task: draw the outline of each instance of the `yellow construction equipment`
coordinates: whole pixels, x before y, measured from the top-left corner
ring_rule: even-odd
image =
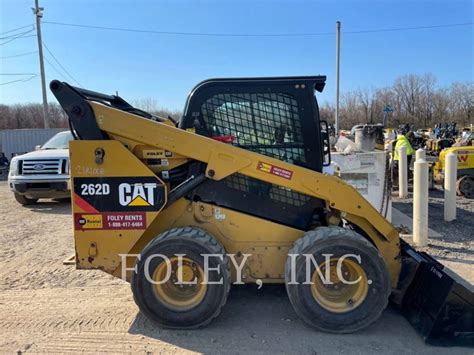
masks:
[[[121,98],[77,88],[55,80],[49,86],[67,114],[76,140],[70,143],[72,190],[76,263],[78,269],[99,269],[130,281],[135,301],[145,315],[165,327],[178,328],[195,328],[207,325],[221,312],[232,283],[285,283],[290,301],[298,315],[310,325],[320,330],[339,333],[355,332],[374,322],[385,308],[391,294],[412,323],[421,324],[420,331],[428,340],[458,340],[472,334],[472,312],[458,313],[459,309],[472,309],[473,295],[443,271],[443,267],[427,256],[418,253],[400,239],[397,229],[353,188],[336,177],[323,173],[325,166],[331,164],[327,123],[320,121],[315,92],[324,89],[325,76],[307,77],[218,79],[204,81],[194,88],[188,98],[183,116],[178,123],[136,109]],[[433,278],[426,289],[444,286],[435,304],[419,301],[426,297],[425,289],[419,287]],[[444,319],[425,313],[434,307],[442,310]]]
[[[445,164],[445,158],[448,153],[454,153],[457,157],[458,162],[457,165],[457,193],[465,197],[470,198],[474,198],[474,132],[468,132],[463,139],[456,143],[451,147],[442,150],[439,155],[438,160],[431,165],[432,172],[431,176],[433,180],[432,185],[437,184],[444,184]]]

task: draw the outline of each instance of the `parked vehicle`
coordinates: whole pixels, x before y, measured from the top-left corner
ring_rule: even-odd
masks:
[[[35,151],[18,156],[13,157],[10,163],[10,169],[8,177],[8,183],[10,188],[13,192],[16,200],[23,205],[35,204],[41,198],[66,198],[70,197],[69,158],[69,141],[73,139],[72,134],[68,131],[58,133]]]

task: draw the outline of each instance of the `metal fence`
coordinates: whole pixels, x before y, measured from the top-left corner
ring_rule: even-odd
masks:
[[[52,128],[48,129],[18,129],[0,130],[0,152],[3,152],[9,161],[13,156],[33,151],[37,145],[41,145],[57,133],[68,129],[63,128]]]

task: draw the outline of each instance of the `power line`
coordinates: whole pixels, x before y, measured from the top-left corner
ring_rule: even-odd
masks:
[[[345,32],[343,33],[358,34],[366,33],[383,32],[407,31],[414,30],[420,30],[431,29],[442,28],[457,27],[470,26],[474,25],[474,22],[469,22],[465,23],[449,24],[445,24],[426,26],[405,27],[395,28],[384,29],[370,30],[365,30],[353,31]]]
[[[47,63],[60,75],[67,81],[69,80],[64,74],[55,67],[51,61],[50,62],[46,56],[44,58]]]
[[[3,37],[0,37],[0,40],[4,40],[11,39],[15,37],[20,37],[33,31],[34,31],[34,26],[32,29],[18,33],[11,34]]]
[[[227,37],[268,37],[291,36],[306,36],[329,35],[334,34],[330,32],[321,33],[279,34],[248,34],[226,33],[204,33],[184,32],[162,31],[148,30],[127,28],[109,27],[90,25],[86,25],[66,23],[45,21],[42,23],[57,25],[75,27],[95,29],[101,30],[118,31],[155,34],[164,35],[172,35],[195,36],[204,36]]]
[[[70,74],[58,60],[50,50],[47,45],[43,42],[42,42],[44,46],[48,52],[54,60],[63,70],[73,81],[81,87],[83,86]]]
[[[5,56],[0,57],[0,59],[4,59],[13,58],[29,55],[37,53],[39,51],[33,51],[31,52],[23,53],[15,55]]]
[[[200,36],[219,37],[296,37],[323,36],[334,35],[334,32],[293,33],[250,33],[246,34],[240,33],[209,33],[187,32],[162,31],[148,30],[132,28],[110,27],[91,25],[77,24],[49,21],[45,21],[42,23],[55,25],[103,30],[128,32],[143,33],[148,33],[162,35]],[[378,29],[368,30],[348,31],[342,32],[345,34],[358,34],[382,32],[409,31],[412,30],[421,30],[452,27],[471,26],[474,22],[468,22],[466,23],[446,24],[442,24],[426,26],[402,27],[398,28]]]
[[[25,34],[29,33],[33,31],[35,29],[28,31],[18,36],[12,38],[5,42],[1,43],[0,42],[0,46],[7,44],[17,39],[24,38],[34,37],[36,35],[30,35],[26,36]]]
[[[17,28],[7,31],[0,33],[0,35],[3,35],[8,33],[15,32],[24,28],[31,27],[35,28],[34,27],[34,24],[31,24],[27,25]]]
[[[0,73],[1,76],[19,76],[34,75],[38,75],[35,73]]]
[[[26,82],[31,80],[39,76],[36,74],[35,74],[30,77],[25,79],[20,79],[7,82],[1,83],[0,82],[0,86],[14,83],[19,82]]]

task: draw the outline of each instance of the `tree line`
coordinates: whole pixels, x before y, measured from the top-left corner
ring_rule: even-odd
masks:
[[[436,78],[431,74],[418,75],[411,74],[398,77],[391,86],[382,88],[368,89],[359,89],[341,94],[339,114],[340,128],[349,129],[356,124],[377,123],[382,123],[384,114],[383,110],[387,105],[392,108],[393,112],[387,114],[387,127],[397,127],[401,124],[409,124],[415,128],[427,128],[439,123],[455,122],[460,126],[465,126],[473,123],[474,117],[474,85],[472,81],[456,82],[448,86],[438,86]],[[320,106],[321,119],[334,123],[335,105],[330,103],[325,103]]]
[[[6,105],[0,104],[0,129],[15,129],[40,128],[44,128],[42,105],[37,103],[22,104]],[[180,119],[181,115],[181,111],[175,111],[160,107],[157,100],[147,98],[132,102],[133,106],[141,109],[160,117],[171,117],[176,120]],[[50,127],[55,128],[68,128],[67,116],[59,104],[53,103],[48,103],[48,114]]]
[[[460,126],[472,124],[474,119],[474,85],[472,81],[460,82],[453,83],[448,86],[438,86],[436,78],[431,74],[420,75],[411,74],[398,77],[391,86],[382,88],[368,89],[359,89],[345,93],[341,96],[340,107],[340,128],[349,129],[354,125],[368,123],[381,123],[384,115],[383,110],[388,104],[393,110],[388,116],[388,122],[387,126],[392,127],[407,123],[416,128],[432,127],[438,123],[456,122]],[[42,105],[34,103],[27,104],[0,105],[0,129],[37,128],[43,128]],[[181,118],[182,112],[161,107],[155,99],[147,98],[132,102],[133,106],[162,117],[171,117],[177,121]],[[60,105],[51,103],[49,107],[49,118],[51,127],[68,127],[67,118]],[[335,105],[327,102],[320,106],[321,119],[334,123]]]

